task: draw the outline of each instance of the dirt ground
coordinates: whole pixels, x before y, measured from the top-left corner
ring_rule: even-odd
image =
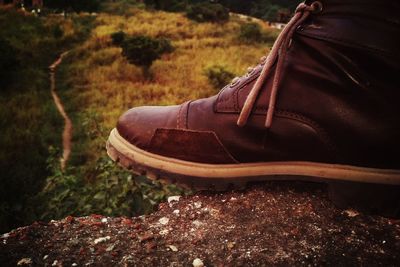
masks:
[[[252,266],[301,266],[400,266],[400,220],[362,214],[354,210],[342,210],[335,208],[328,199],[326,189],[323,185],[283,182],[253,185],[243,191],[231,191],[223,193],[213,193],[205,192],[186,197],[171,197],[168,202],[160,204],[159,210],[150,215],[133,218],[111,218],[98,215],[76,218],[70,216],[60,221],[54,221],[47,223],[37,222],[30,226],[17,229],[0,237],[0,266]]]

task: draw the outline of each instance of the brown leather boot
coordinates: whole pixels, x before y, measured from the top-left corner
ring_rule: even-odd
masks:
[[[400,183],[400,67],[400,5],[394,1],[363,1],[333,0],[329,1],[307,1],[299,5],[294,16],[279,36],[270,53],[259,65],[244,76],[235,80],[220,91],[218,95],[205,99],[190,101],[178,106],[133,108],[122,115],[116,128],[111,133],[107,146],[109,155],[126,167],[153,178],[166,178],[192,187],[210,189],[225,189],[232,185],[242,185],[250,181],[289,179],[300,179],[351,182],[389,185],[397,187]]]

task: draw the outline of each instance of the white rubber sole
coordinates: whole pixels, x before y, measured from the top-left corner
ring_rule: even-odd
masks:
[[[197,188],[207,188],[215,186],[222,189],[229,184],[237,185],[253,181],[282,180],[341,181],[396,185],[400,185],[400,170],[386,169],[368,168],[346,165],[296,161],[229,164],[206,164],[186,161],[163,156],[151,153],[143,150],[131,144],[122,137],[120,135],[116,129],[112,129],[107,144],[107,152],[112,159],[119,162],[123,166],[135,172],[142,174],[146,174],[153,179],[164,179]]]

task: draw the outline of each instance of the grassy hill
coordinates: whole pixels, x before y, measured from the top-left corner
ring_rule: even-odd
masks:
[[[239,39],[240,26],[248,22],[234,16],[225,24],[199,23],[187,19],[184,14],[145,10],[141,7],[122,2],[106,4],[104,11],[97,14],[91,24],[91,33],[85,41],[74,46],[61,65],[56,76],[59,93],[74,124],[72,156],[65,172],[60,171],[59,160],[61,143],[53,143],[48,155],[47,162],[49,174],[41,191],[33,200],[36,219],[47,219],[60,218],[69,214],[80,215],[95,213],[107,215],[136,215],[151,211],[156,204],[168,195],[182,193],[182,190],[173,186],[149,183],[144,177],[136,177],[118,167],[106,156],[105,143],[109,133],[122,113],[131,107],[143,105],[165,105],[178,104],[187,100],[210,96],[217,93],[220,88],[215,88],[206,76],[206,70],[214,66],[236,75],[243,75],[249,67],[258,63],[259,58],[267,52],[271,44],[266,43],[244,42]],[[168,38],[175,48],[174,52],[155,61],[151,69],[154,78],[150,81],[143,78],[140,67],[129,64],[121,54],[121,48],[112,44],[110,34],[121,30],[130,35],[137,34]],[[261,25],[264,34],[273,39],[277,33],[265,25]],[[47,116],[57,116],[53,107],[43,118],[33,118],[38,123],[45,121]],[[55,123],[60,127],[61,120]]]

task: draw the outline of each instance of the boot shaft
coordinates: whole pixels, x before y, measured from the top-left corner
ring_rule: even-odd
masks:
[[[394,167],[400,165],[394,157],[390,156],[390,152],[396,152],[400,147],[398,139],[400,135],[400,105],[396,102],[400,98],[399,51],[400,29],[397,15],[398,5],[394,3],[383,4],[369,1],[322,1],[322,10],[312,14],[297,30],[292,39],[282,73],[282,79],[276,102],[277,115],[295,117],[311,128],[315,129],[329,153],[317,152],[329,156],[320,160],[338,163],[351,162],[359,166]],[[214,108],[217,113],[240,113],[248,95],[261,71],[261,65],[220,92]],[[263,133],[263,125],[257,117],[265,115],[269,108],[270,93],[275,73],[274,69],[267,80],[253,108],[251,121],[247,127]],[[271,140],[275,140],[291,130],[283,128],[276,118],[268,134]],[[302,150],[310,152],[318,148],[310,149],[306,141]],[[295,155],[292,150],[289,155]],[[288,144],[293,144],[288,139]]]

